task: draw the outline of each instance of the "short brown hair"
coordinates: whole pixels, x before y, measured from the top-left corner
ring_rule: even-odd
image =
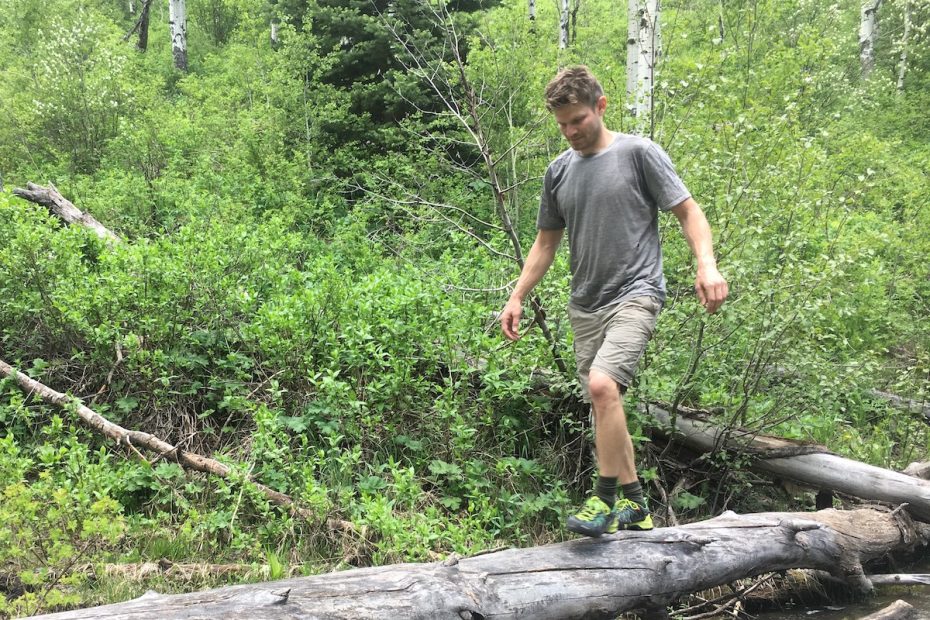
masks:
[[[593,73],[584,65],[565,67],[547,84],[545,91],[546,107],[550,111],[569,105],[581,103],[595,108],[599,99],[604,95],[603,89]]]

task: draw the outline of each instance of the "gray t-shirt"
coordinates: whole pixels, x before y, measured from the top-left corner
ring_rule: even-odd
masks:
[[[639,296],[649,295],[665,301],[665,288],[658,228],[658,211],[671,209],[691,196],[665,152],[651,140],[619,133],[606,149],[588,157],[569,149],[552,162],[546,172],[537,223],[539,229],[568,229],[572,276],[571,303],[585,310],[592,311]]]

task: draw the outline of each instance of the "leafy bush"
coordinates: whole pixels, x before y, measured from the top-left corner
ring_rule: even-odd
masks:
[[[106,451],[93,453],[56,416],[43,431],[47,440],[30,453],[20,448],[12,435],[0,438],[0,497],[0,518],[4,525],[0,533],[0,568],[7,582],[6,597],[0,597],[0,613],[19,615],[74,605],[83,599],[76,589],[87,580],[86,565],[111,557],[126,528],[119,504],[105,492],[114,479]]]

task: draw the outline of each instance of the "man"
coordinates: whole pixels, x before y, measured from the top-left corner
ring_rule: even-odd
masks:
[[[546,104],[571,147],[554,160],[546,172],[537,221],[538,233],[513,292],[501,314],[502,329],[507,338],[517,341],[522,302],[549,269],[564,232],[568,230],[572,278],[569,314],[574,334],[576,364],[585,395],[593,407],[598,475],[594,492],[579,512],[567,519],[568,530],[593,537],[623,529],[653,529],[652,519],[636,473],[632,442],[627,428],[622,396],[630,385],[666,297],[658,228],[658,211],[673,212],[697,261],[696,294],[708,313],[716,312],[728,295],[728,285],[717,269],[708,222],[661,148],[648,139],[610,131],[602,122],[608,102],[599,83],[586,66],[563,69],[546,87]]]

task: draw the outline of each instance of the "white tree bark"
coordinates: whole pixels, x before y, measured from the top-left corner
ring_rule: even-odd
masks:
[[[536,4],[535,0],[528,0],[529,21],[535,23],[536,18]]]
[[[907,65],[908,46],[911,27],[911,6],[909,0],[905,0],[903,20],[904,20],[904,27],[901,44],[901,52],[898,71],[897,90],[898,93],[903,93],[904,89],[904,81]]]
[[[640,6],[640,0],[628,0],[627,7],[628,30],[627,47],[626,82],[626,105],[628,113],[633,117],[637,118],[638,106],[638,82],[640,74],[639,68],[640,56],[640,25],[642,17]]]
[[[639,91],[638,100],[637,133],[652,135],[654,78],[657,62],[660,55],[660,33],[659,24],[660,4],[659,0],[646,0],[643,7],[639,31],[640,37],[640,60],[638,64],[639,79],[637,84]]]
[[[169,0],[169,22],[172,44],[172,50],[175,67],[180,70],[186,72],[188,67],[187,58],[186,25],[186,4],[185,0]]]
[[[273,18],[270,23],[270,40],[272,47],[276,47],[279,43],[279,21],[277,18]]]
[[[868,78],[874,68],[874,52],[875,40],[877,36],[877,14],[883,0],[869,0],[861,7],[859,35],[859,40],[861,71],[863,78]]]
[[[633,132],[641,135],[651,134],[655,69],[661,48],[659,27],[660,5],[659,0],[628,0],[627,10],[628,20],[627,59],[627,111],[633,119]]]
[[[569,4],[570,0],[561,0],[560,34],[559,43],[559,49],[567,49],[569,42]]]

